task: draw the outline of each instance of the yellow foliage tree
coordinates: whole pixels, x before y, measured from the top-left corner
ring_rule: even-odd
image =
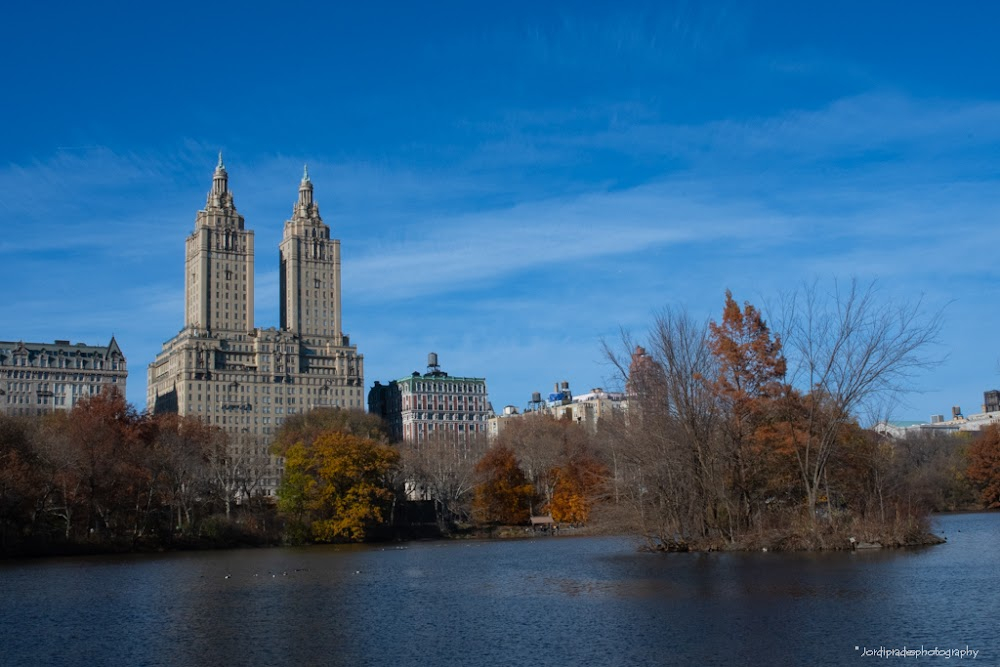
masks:
[[[338,432],[320,435],[308,445],[298,441],[285,451],[285,476],[279,491],[279,508],[304,530],[306,526],[313,539],[320,542],[349,541],[363,541],[371,528],[387,521],[387,508],[394,496],[387,479],[400,457],[396,450],[369,439]]]
[[[554,470],[555,486],[551,502],[549,507],[553,520],[560,523],[584,524],[588,521],[593,503],[603,495],[609,474],[606,466],[593,456],[583,455],[571,460]]]

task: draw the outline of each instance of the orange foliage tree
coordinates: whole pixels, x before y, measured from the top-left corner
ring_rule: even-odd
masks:
[[[526,478],[513,451],[505,446],[497,446],[490,449],[479,462],[476,467],[476,472],[483,480],[476,486],[473,503],[473,516],[481,523],[514,525],[526,523],[530,517],[530,509],[534,493],[534,487]]]
[[[980,492],[980,499],[987,508],[1000,508],[1000,429],[995,425],[990,425],[982,431],[978,439],[970,446],[968,454],[969,460],[969,465],[966,475],[976,485]]]
[[[78,476],[80,495],[85,513],[87,530],[96,535],[106,534],[112,537],[141,532],[138,513],[144,504],[140,496],[149,488],[149,473],[138,461],[142,444],[140,438],[141,423],[137,413],[120,392],[112,390],[81,399],[69,414],[67,433],[68,444],[74,453],[74,474]]]
[[[547,414],[532,413],[511,421],[499,435],[497,443],[512,450],[527,478],[533,485],[535,490],[532,513],[542,513],[553,501],[558,480],[557,475],[559,470],[571,464],[574,459],[594,458],[594,448],[591,436],[586,428],[568,418],[557,419]]]
[[[722,321],[709,323],[709,348],[718,362],[717,373],[710,383],[722,406],[725,419],[721,422],[729,444],[728,457],[731,467],[730,480],[739,505],[740,523],[748,523],[773,486],[772,482],[786,462],[781,442],[773,428],[776,403],[789,392],[783,381],[787,369],[780,338],[772,335],[760,312],[748,302],[741,309],[727,289]]]

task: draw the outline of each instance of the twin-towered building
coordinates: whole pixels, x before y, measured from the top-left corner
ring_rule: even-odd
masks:
[[[291,218],[284,223],[284,235],[279,247],[280,279],[280,327],[259,329],[254,322],[254,234],[237,211],[228,183],[228,174],[220,155],[204,210],[197,212],[194,229],[185,244],[185,322],[179,333],[167,342],[148,369],[147,406],[152,411],[192,415],[229,433],[233,446],[263,457],[274,434],[286,417],[318,407],[362,408],[364,404],[363,359],[342,328],[340,242],[330,238],[330,229],[321,218],[307,170],[303,175]],[[280,466],[272,464],[260,482],[261,489],[271,494],[280,480]]]

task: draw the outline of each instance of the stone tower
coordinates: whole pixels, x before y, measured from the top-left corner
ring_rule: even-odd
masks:
[[[332,239],[313,199],[313,184],[305,173],[291,219],[284,223],[284,237],[279,246],[281,293],[281,326],[264,328],[254,325],[254,236],[236,210],[228,185],[228,176],[220,155],[204,210],[197,212],[194,233],[187,238],[185,269],[186,300],[184,328],[166,343],[148,369],[147,407],[152,413],[171,412],[197,417],[228,434],[227,473],[233,497],[273,494],[281,479],[283,461],[269,455],[268,446],[287,417],[319,408],[363,409],[363,358],[341,326],[340,242]]]
[[[197,212],[194,231],[186,240],[186,291],[185,326],[202,331],[217,331],[250,332],[254,327],[254,231],[245,229],[244,219],[235,208],[232,194],[228,188],[228,176],[220,153],[212,184],[204,210]]]
[[[330,229],[323,221],[313,197],[313,185],[305,168],[291,219],[285,222],[283,239],[279,247],[280,271],[280,328],[304,337],[322,336],[339,337],[341,333],[341,302],[340,241],[330,238]]]

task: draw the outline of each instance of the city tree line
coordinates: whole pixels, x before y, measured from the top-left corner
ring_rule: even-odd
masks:
[[[563,523],[585,524],[598,487],[604,483],[604,470],[583,433],[576,425],[545,418],[529,429],[514,427],[507,438],[490,447],[485,438],[453,439],[432,437],[416,446],[390,442],[382,419],[359,410],[327,408],[289,417],[270,446],[238,439],[194,417],[139,413],[114,389],[82,400],[71,410],[30,417],[0,416],[0,553],[9,555],[168,548],[200,548],[283,543],[359,541],[476,530],[504,524],[526,524],[532,514],[550,513]],[[276,455],[285,469],[276,497],[264,495],[264,484]],[[424,505],[422,516],[412,511],[413,504]],[[520,460],[532,464],[525,473]],[[513,443],[521,459],[505,443]]]
[[[30,418],[0,417],[0,551],[7,554],[89,550],[204,547],[244,544],[362,541],[422,535],[483,534],[499,526],[526,527],[532,517],[546,516],[559,525],[640,534],[656,549],[774,548],[844,548],[850,540],[898,545],[926,542],[929,511],[1000,506],[1000,431],[991,426],[978,436],[923,433],[896,440],[869,429],[918,372],[927,368],[941,321],[913,304],[880,303],[875,286],[852,283],[823,295],[815,285],[781,301],[770,324],[758,308],[727,293],[720,318],[701,322],[682,311],[664,310],[641,341],[624,332],[618,344],[605,343],[605,353],[627,393],[628,410],[600,418],[596,431],[538,412],[510,419],[495,440],[438,433],[414,443],[391,443],[381,419],[358,410],[321,409],[287,418],[271,446],[235,438],[191,416],[139,414],[114,390],[82,401],[72,410]],[[264,496],[263,483],[274,455],[284,462],[277,497]]]

